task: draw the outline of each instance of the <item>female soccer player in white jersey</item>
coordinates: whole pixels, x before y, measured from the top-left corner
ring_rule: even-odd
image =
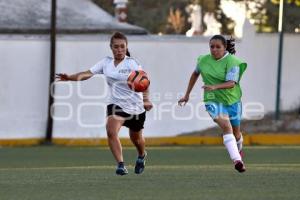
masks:
[[[196,69],[191,76],[185,96],[178,101],[179,105],[183,105],[188,102],[190,93],[200,74],[201,74],[204,84],[203,88],[204,90],[204,98],[205,106],[207,111],[213,119],[223,131],[223,142],[234,164],[237,171],[242,172],[246,170],[241,156],[243,139],[240,129],[240,120],[242,111],[241,104],[241,100],[242,92],[239,83],[243,73],[246,70],[247,64],[235,56],[234,40],[226,40],[222,35],[216,35],[211,38],[209,43],[210,47],[210,54],[199,56]]]
[[[148,91],[141,93],[135,92],[128,87],[127,82],[127,77],[132,70],[139,70],[142,68],[135,59],[130,57],[128,49],[128,42],[126,36],[119,32],[117,32],[112,35],[110,42],[110,46],[114,57],[106,57],[101,60],[91,68],[89,70],[70,75],[63,73],[57,74],[57,79],[60,81],[79,81],[86,80],[97,74],[102,74],[106,77],[107,83],[110,89],[110,93],[109,102],[107,108],[107,120],[106,125],[109,147],[114,157],[118,164],[117,165],[116,174],[121,175],[126,175],[128,172],[124,164],[121,142],[119,141],[118,133],[121,127],[125,126],[129,128],[130,139],[136,147],[138,154],[135,166],[135,173],[139,174],[144,171],[146,154],[145,147],[145,141],[142,132],[144,126],[144,122],[146,118],[146,111],[149,111],[153,107],[148,97]]]

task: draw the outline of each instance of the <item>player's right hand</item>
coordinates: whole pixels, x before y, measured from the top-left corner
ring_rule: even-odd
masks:
[[[185,105],[188,101],[189,100],[189,96],[186,96],[185,94],[185,96],[181,98],[178,102],[178,105],[181,106],[185,106]]]
[[[64,73],[59,73],[55,75],[57,76],[54,78],[58,80],[56,81],[69,81],[70,80],[68,75]]]

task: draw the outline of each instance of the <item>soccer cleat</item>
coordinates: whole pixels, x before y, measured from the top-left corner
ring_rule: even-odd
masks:
[[[234,162],[235,168],[238,172],[242,173],[246,171],[246,170],[245,166],[243,162],[239,160],[238,160]]]
[[[135,172],[136,174],[140,174],[144,171],[145,165],[145,161],[147,156],[147,152],[146,151],[143,157],[138,156],[137,160],[136,161],[135,168]]]
[[[124,163],[122,162],[120,163],[119,163],[116,170],[116,174],[119,175],[123,176],[124,175],[128,174],[128,171],[124,165]]]

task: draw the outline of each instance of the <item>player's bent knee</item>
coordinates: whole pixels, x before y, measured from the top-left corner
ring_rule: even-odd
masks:
[[[233,131],[231,125],[226,124],[222,124],[221,126],[221,130],[222,129],[224,133],[233,133]]]

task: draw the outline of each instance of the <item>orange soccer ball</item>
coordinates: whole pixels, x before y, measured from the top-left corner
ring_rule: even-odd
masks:
[[[136,92],[142,92],[146,91],[150,84],[150,81],[148,77],[147,73],[141,70],[136,70],[138,71],[132,71],[129,75],[127,81],[129,88]]]

